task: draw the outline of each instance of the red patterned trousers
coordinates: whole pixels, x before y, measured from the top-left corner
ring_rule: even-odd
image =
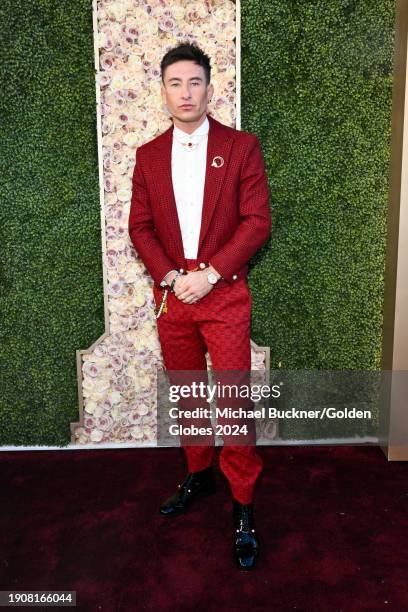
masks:
[[[222,377],[222,371],[251,372],[250,333],[250,320],[252,299],[246,280],[241,279],[229,286],[225,281],[219,281],[211,291],[197,302],[192,304],[185,304],[169,291],[167,299],[168,310],[157,319],[157,324],[164,365],[167,371],[195,371],[206,372],[207,368],[205,356],[207,349],[211,359],[213,371]],[[255,444],[234,444],[232,437],[227,440],[224,435],[224,445],[220,454],[220,469],[228,480],[233,497],[242,504],[253,502],[254,488],[263,466],[262,457],[257,453]],[[213,437],[203,444],[183,445],[189,472],[200,471],[212,464],[215,450]],[[163,291],[154,286],[153,290],[156,306],[159,306]],[[198,260],[187,260],[188,270],[196,269]]]

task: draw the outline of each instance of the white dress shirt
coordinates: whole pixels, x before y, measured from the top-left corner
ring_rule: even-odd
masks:
[[[207,116],[204,121],[192,134],[188,134],[175,126],[173,130],[172,157],[172,176],[173,188],[177,209],[182,238],[185,259],[193,259],[197,258],[203,203],[209,124]]]

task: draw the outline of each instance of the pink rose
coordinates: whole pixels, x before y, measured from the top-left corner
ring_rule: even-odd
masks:
[[[102,70],[107,70],[111,69],[114,65],[114,56],[110,53],[102,53],[100,56],[100,66]]]

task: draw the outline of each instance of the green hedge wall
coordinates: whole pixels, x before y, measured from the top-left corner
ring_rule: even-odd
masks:
[[[258,344],[271,346],[272,367],[296,368],[371,369],[379,366],[389,151],[394,21],[394,0],[316,0],[311,2],[242,0],[242,127],[259,135],[264,149],[270,179],[273,222],[272,240],[254,257],[250,277],[254,300],[252,336]],[[67,2],[60,0],[3,0],[0,11],[7,28],[3,33],[3,58],[0,64],[2,125],[0,205],[1,361],[0,444],[63,445],[70,441],[69,423],[78,417],[75,350],[90,345],[104,330],[93,55],[92,9],[90,0]]]
[[[254,294],[253,338],[258,344],[271,346],[272,368],[368,370],[380,367],[386,218],[390,145],[395,0],[315,0],[308,2],[281,0],[242,0],[242,127],[258,134],[263,145],[270,182],[273,229],[271,240],[254,259],[249,281]]]
[[[0,410],[0,444],[65,445],[70,439],[69,423],[78,419],[75,351],[91,344],[104,331],[98,172],[96,130],[92,9],[90,0],[70,2],[51,0],[3,0],[1,5],[2,23],[8,24],[2,33],[3,58],[0,63],[2,90],[1,97],[2,134],[1,157],[1,244],[0,248],[1,284],[0,308],[1,314],[0,356],[2,367]]]

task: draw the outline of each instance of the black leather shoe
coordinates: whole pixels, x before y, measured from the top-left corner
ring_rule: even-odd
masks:
[[[215,478],[212,467],[210,466],[202,471],[189,473],[182,483],[178,485],[179,490],[162,504],[160,508],[160,514],[167,517],[173,516],[177,516],[186,512],[191,503],[194,499],[215,493]]]
[[[255,531],[253,505],[249,504],[244,505],[233,499],[234,538],[234,556],[239,569],[246,571],[254,568],[259,554],[259,542]]]

